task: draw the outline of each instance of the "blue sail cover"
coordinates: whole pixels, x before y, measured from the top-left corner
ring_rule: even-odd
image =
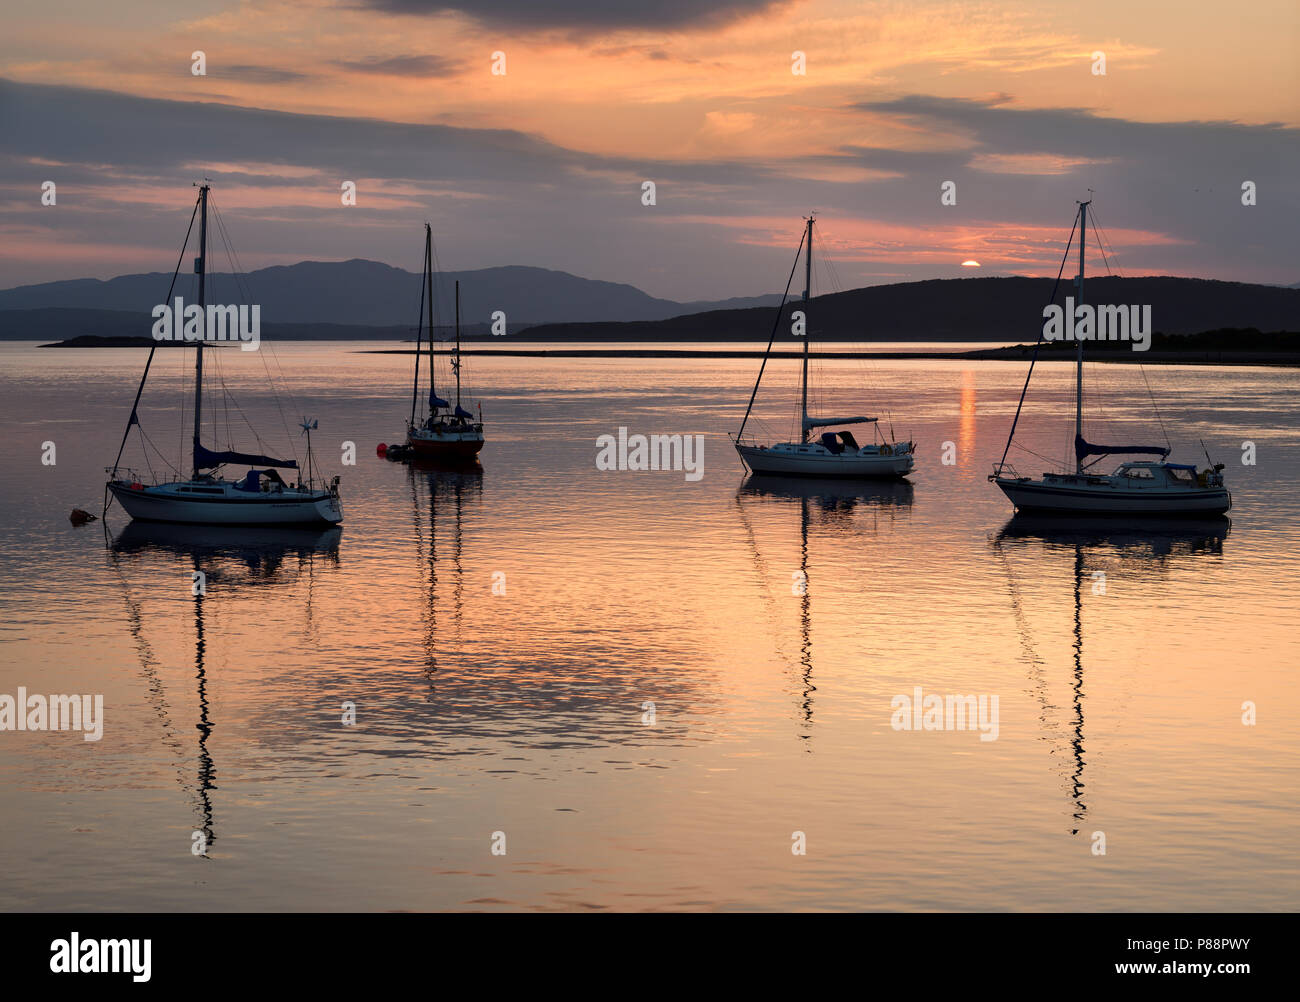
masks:
[[[869,423],[877,422],[879,418],[862,416],[822,418],[813,418],[804,416],[803,421],[803,427],[805,431],[820,427],[827,427],[846,424]]]
[[[459,405],[456,405],[454,412],[456,417],[472,420],[474,415],[464,409]]]
[[[1100,456],[1122,454],[1149,455],[1159,455],[1161,459],[1166,458],[1171,450],[1166,447],[1096,445],[1088,442],[1080,436],[1076,434],[1075,441],[1076,460],[1081,461],[1089,456]]]
[[[283,460],[261,455],[243,453],[232,451],[213,451],[204,447],[196,440],[194,444],[194,469],[211,469],[223,464],[229,463],[297,469],[298,465],[296,460]]]
[[[431,391],[429,397],[429,406],[434,409],[441,408],[448,408],[451,406],[450,402],[439,397],[435,393]]]

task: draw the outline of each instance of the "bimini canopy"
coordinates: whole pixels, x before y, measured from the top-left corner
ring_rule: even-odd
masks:
[[[1132,445],[1119,446],[1099,445],[1087,442],[1082,436],[1076,435],[1075,440],[1076,460],[1081,461],[1090,456],[1123,455],[1158,455],[1163,460],[1171,450],[1167,447],[1140,446]]]
[[[194,446],[193,467],[198,470],[211,469],[224,464],[246,464],[252,466],[261,466],[298,469],[297,460],[283,460],[261,455],[240,453],[235,451],[212,451],[203,446],[196,440]]]
[[[259,470],[255,469],[250,469],[243,480],[239,482],[238,487],[241,490],[255,493],[260,491],[260,481],[263,476],[272,482],[284,485],[284,481],[274,469]]]
[[[854,417],[819,418],[804,417],[803,422],[803,427],[805,431],[813,428],[852,424],[876,422],[878,419],[874,417],[856,416]]]

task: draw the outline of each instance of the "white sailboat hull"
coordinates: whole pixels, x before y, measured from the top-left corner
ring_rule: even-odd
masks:
[[[779,447],[744,446],[737,444],[736,448],[742,459],[754,473],[761,474],[805,477],[880,478],[900,478],[913,471],[914,461],[911,454],[892,455],[852,453],[805,452]]]
[[[1043,513],[1142,516],[1165,516],[1222,514],[1231,508],[1231,493],[1222,488],[1178,487],[1157,486],[1153,487],[1133,486],[1111,482],[1113,478],[1098,478],[1102,483],[1080,484],[1047,483],[1025,479],[996,478],[995,482],[1018,510]]]
[[[292,491],[261,493],[241,492],[235,489],[222,489],[220,494],[182,497],[176,485],[138,486],[112,481],[107,487],[131,518],[145,521],[201,525],[273,526],[332,525],[341,522],[343,517],[341,502],[336,494],[324,491]]]

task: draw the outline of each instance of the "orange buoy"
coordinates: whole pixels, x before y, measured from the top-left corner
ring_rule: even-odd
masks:
[[[385,456],[387,451],[387,445],[381,442],[376,449],[376,454],[379,456]]]
[[[131,483],[130,489],[138,491],[143,490],[143,486],[140,482],[136,481]]]

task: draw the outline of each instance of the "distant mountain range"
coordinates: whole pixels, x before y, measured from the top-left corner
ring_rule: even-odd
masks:
[[[631,286],[586,280],[564,273],[524,267],[504,267],[461,273],[463,332],[467,338],[487,337],[492,310],[506,312],[510,341],[765,341],[772,332],[779,295],[712,303],[676,303],[651,297]],[[816,297],[806,312],[813,339],[840,341],[996,340],[1033,341],[1037,336],[1053,279],[1002,277],[935,280],[875,286]],[[375,262],[356,261],[263,269],[248,276],[249,298],[222,296],[230,276],[216,275],[211,301],[261,303],[264,338],[282,340],[339,339],[400,341],[412,337],[419,300],[419,276]],[[1170,277],[1102,278],[1087,280],[1087,301],[1096,304],[1151,306],[1155,332],[1186,334],[1215,329],[1255,328],[1264,331],[1300,331],[1300,288]],[[148,335],[151,323],[149,311],[165,293],[169,275],[152,275],[60,282],[0,291],[0,339],[63,339],[86,335],[117,337]],[[792,343],[790,313],[801,305],[792,301],[777,328],[779,341]],[[451,313],[444,298],[438,321],[446,325]],[[450,273],[440,276],[445,289],[456,276]],[[1074,287],[1067,284],[1058,293],[1057,302]],[[179,292],[189,300],[188,282]]]
[[[557,322],[652,321],[705,310],[776,305],[779,294],[705,302],[678,302],[652,297],[631,285],[585,279],[564,272],[525,266],[507,266],[461,272],[444,272],[436,276],[435,301],[438,323],[451,322],[453,282],[460,281],[462,319],[469,324],[489,323],[494,312],[503,311],[510,326]],[[357,259],[343,262],[310,262],[265,268],[242,275],[237,287],[230,274],[209,274],[208,302],[260,304],[262,323],[362,325],[367,327],[414,326],[420,306],[421,276],[381,263]],[[93,279],[67,280],[0,290],[0,311],[69,308],[149,313],[166,296],[171,274],[151,273],[123,276],[105,281]],[[196,298],[194,276],[183,269],[176,292],[192,303]]]

